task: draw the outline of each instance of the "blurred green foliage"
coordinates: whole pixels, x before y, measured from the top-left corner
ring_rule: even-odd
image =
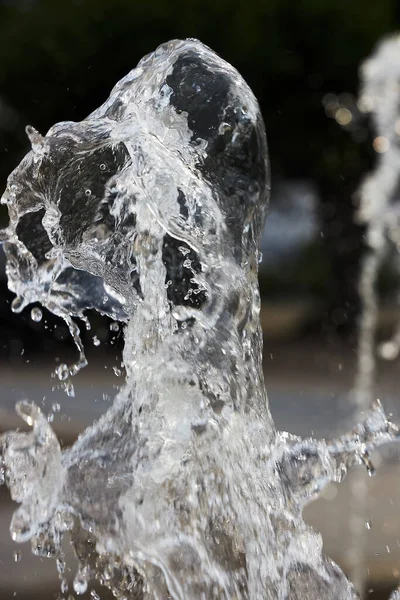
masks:
[[[153,0],[149,2],[130,0],[0,0],[0,100],[14,111],[14,124],[0,121],[0,189],[5,186],[6,177],[28,148],[23,129],[28,122],[44,132],[55,122],[63,120],[80,120],[103,101],[116,81],[132,68],[141,57],[166,40],[174,38],[197,37],[210,46],[239,70],[253,89],[261,104],[270,146],[273,177],[311,177],[318,185],[321,198],[322,242],[319,248],[324,258],[308,256],[303,266],[304,283],[309,281],[309,270],[313,271],[314,288],[321,262],[327,262],[331,283],[318,286],[332,306],[356,305],[354,286],[361,249],[361,231],[353,223],[353,194],[363,173],[371,167],[372,155],[369,141],[357,143],[332,120],[325,116],[322,100],[327,92],[358,92],[358,65],[370,53],[380,37],[397,29],[399,24],[400,8],[397,0],[251,0]]]
[[[332,277],[329,261],[323,250],[322,245],[320,241],[307,244],[296,256],[294,260],[281,261],[277,265],[273,265],[262,268],[260,274],[260,290],[262,295],[267,296],[270,290],[274,290],[279,289],[281,296],[288,297],[295,295],[302,296],[312,296],[317,299],[326,296],[329,291],[329,283]]]
[[[53,0],[3,0],[0,5],[0,96],[19,113],[19,128],[8,141],[10,158],[1,156],[1,181],[16,159],[16,154],[25,150],[21,135],[27,121],[44,130],[56,121],[81,119],[104,98],[117,79],[133,68],[138,59],[162,42],[175,37],[197,37],[214,49],[241,71],[259,98],[265,117],[275,171],[290,176],[297,174],[330,179],[335,185],[339,176],[350,176],[361,167],[362,158],[349,160],[347,155],[358,155],[358,150],[333,122],[327,121],[320,103],[327,91],[353,91],[357,89],[357,71],[359,63],[371,50],[378,38],[397,27],[398,3],[393,0],[377,1],[345,0],[246,0],[154,0],[147,2],[128,0],[71,0],[60,3]],[[1,143],[0,152],[6,151]]]

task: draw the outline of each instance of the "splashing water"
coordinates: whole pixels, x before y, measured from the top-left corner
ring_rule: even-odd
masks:
[[[246,599],[281,600],[354,599],[358,595],[337,566],[322,554],[322,539],[302,520],[302,509],[331,481],[340,481],[351,466],[367,462],[368,451],[398,437],[398,429],[387,420],[377,401],[353,432],[331,442],[300,438],[274,431],[262,375],[262,338],[259,318],[260,300],[257,279],[260,237],[265,219],[269,186],[266,140],[258,103],[238,72],[197,40],[166,43],[148,56],[114,88],[105,104],[80,123],[66,122],[55,125],[44,138],[28,127],[32,149],[9,179],[3,200],[8,205],[11,223],[4,235],[9,286],[17,295],[16,310],[36,301],[66,320],[81,352],[77,365],[64,369],[66,379],[86,362],[73,315],[79,317],[90,307],[126,323],[124,357],[127,383],[105,415],[82,434],[73,447],[63,452],[50,426],[37,407],[28,401],[17,405],[18,412],[33,429],[29,434],[11,432],[2,437],[3,475],[14,499],[21,504],[12,519],[11,534],[16,541],[31,540],[34,552],[56,558],[62,578],[62,590],[67,594],[61,540],[67,530],[80,565],[73,584],[76,595],[85,592],[94,578],[112,590],[117,599]]]

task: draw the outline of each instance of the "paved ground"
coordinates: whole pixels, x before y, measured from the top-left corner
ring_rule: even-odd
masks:
[[[347,397],[347,393],[351,386],[355,354],[351,349],[325,349],[311,345],[298,347],[275,344],[266,355],[265,364],[266,378],[272,412],[278,427],[300,435],[331,436],[349,429],[352,421]],[[0,431],[22,425],[13,412],[16,400],[27,397],[43,405],[46,412],[55,404],[60,404],[60,410],[55,415],[54,426],[65,443],[70,443],[85,427],[106,410],[122,379],[115,377],[110,366],[106,369],[97,365],[89,366],[77,379],[75,385],[76,398],[69,398],[63,392],[50,390],[55,383],[49,374],[52,367],[33,365],[15,369],[1,365],[0,392]],[[365,473],[368,489],[368,519],[372,524],[365,537],[366,565],[370,587],[376,589],[367,598],[387,598],[387,590],[378,595],[378,587],[387,588],[393,585],[400,572],[400,450],[392,446],[373,458],[378,466],[378,475],[370,480]],[[13,507],[4,490],[0,495],[0,599],[43,600],[54,598],[59,587],[54,562],[31,556],[29,545],[17,546],[11,541],[8,530]],[[348,549],[350,545],[348,520],[350,501],[348,478],[341,486],[330,486],[322,498],[308,507],[305,512],[306,520],[323,533],[325,551],[346,568],[349,564]],[[397,364],[383,367],[379,389],[383,400],[394,420],[400,422],[400,402],[397,398],[396,374]],[[101,599],[108,597],[102,592]]]

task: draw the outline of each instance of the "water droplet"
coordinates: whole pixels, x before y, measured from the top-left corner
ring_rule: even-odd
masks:
[[[100,169],[101,171],[105,171],[106,170],[106,166],[103,162],[101,165],[100,163]]]
[[[31,317],[32,321],[36,322],[40,322],[42,319],[43,315],[42,310],[38,307],[33,307],[31,311]]]
[[[91,329],[91,325],[89,320],[88,317],[84,316],[81,316],[80,319],[84,322],[86,330],[89,331]]]
[[[365,525],[366,529],[371,530],[372,524],[373,523],[369,520],[368,519],[365,523]]]
[[[25,305],[25,303],[24,299],[20,297],[15,297],[11,304],[11,308],[12,312],[16,313],[20,313],[23,309]]]
[[[92,193],[90,189],[86,189],[85,191],[85,195],[88,197],[91,196],[91,192]]]
[[[362,462],[366,469],[369,476],[371,477],[375,475],[375,468],[369,456],[368,452],[363,452],[360,457]]]
[[[100,341],[96,335],[94,335],[92,339],[94,347],[95,346],[99,346],[101,342]]]
[[[33,402],[25,399],[17,402],[16,407],[16,412],[28,425],[32,427],[38,420],[41,413],[40,408]]]
[[[69,374],[69,370],[67,365],[65,363],[61,363],[56,367],[55,372],[56,375],[60,381],[64,381],[68,378]]]
[[[52,410],[56,413],[60,411],[60,404],[58,403],[53,403],[52,408]]]
[[[71,382],[67,382],[64,386],[64,390],[69,397],[75,397],[75,391],[74,386]]]
[[[92,599],[95,600],[100,600],[100,596],[99,595],[96,591],[92,590],[90,593]]]
[[[109,327],[110,331],[117,332],[119,331],[119,327],[120,327],[118,322],[112,322]]]
[[[120,377],[122,374],[122,372],[118,367],[114,366],[113,368],[114,374],[118,377]]]
[[[79,570],[74,579],[73,584],[74,591],[79,595],[80,595],[84,594],[87,590],[88,584],[87,576],[85,572],[80,571]]]
[[[18,551],[14,551],[13,556],[14,562],[20,562],[22,557],[22,553],[19,549]]]
[[[56,561],[56,565],[59,575],[63,575],[65,571],[65,562],[63,559],[59,558],[57,558]]]

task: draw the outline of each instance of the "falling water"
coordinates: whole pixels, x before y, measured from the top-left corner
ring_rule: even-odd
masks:
[[[33,149],[10,176],[3,200],[9,207],[10,224],[4,235],[9,287],[15,292],[14,311],[36,301],[67,321],[81,356],[77,364],[60,368],[57,375],[66,383],[86,361],[75,318],[83,318],[85,309],[94,308],[126,324],[124,358],[127,382],[106,414],[84,432],[71,448],[61,452],[58,440],[39,408],[27,400],[16,405],[18,414],[33,428],[30,434],[11,432],[2,437],[3,474],[12,496],[21,505],[12,518],[11,535],[16,542],[31,540],[34,553],[57,558],[63,594],[68,592],[61,541],[67,531],[80,564],[73,585],[75,594],[85,593],[94,579],[112,590],[117,599],[177,599],[350,600],[358,595],[337,566],[322,554],[322,537],[303,522],[302,510],[331,481],[340,481],[351,466],[367,461],[368,451],[399,436],[398,431],[386,418],[378,401],[373,404],[353,432],[332,441],[305,439],[275,431],[268,407],[262,372],[262,342],[257,274],[260,242],[269,196],[269,171],[264,127],[256,99],[236,70],[195,39],[163,44],[116,85],[107,101],[81,123],[65,122],[53,126],[44,138],[32,128],[26,129]]]
[[[359,285],[359,290],[362,306],[359,331],[358,350],[358,366],[353,398],[359,418],[368,410],[374,396],[376,365],[376,332],[379,310],[379,303],[375,287],[381,265],[387,253],[389,238],[397,247],[400,242],[399,230],[398,195],[400,180],[400,115],[399,111],[400,89],[400,36],[386,38],[361,66],[361,90],[358,104],[361,112],[370,113],[375,135],[373,145],[378,157],[373,170],[363,181],[359,191],[360,204],[357,216],[359,222],[366,225],[365,237],[367,248],[362,264]],[[367,517],[368,489],[365,478],[357,471],[351,481],[352,501],[350,524],[352,545],[350,552],[353,582],[362,594],[365,590],[366,580],[365,549],[365,522]],[[400,326],[391,340],[378,347],[382,358],[395,359],[400,349]]]

